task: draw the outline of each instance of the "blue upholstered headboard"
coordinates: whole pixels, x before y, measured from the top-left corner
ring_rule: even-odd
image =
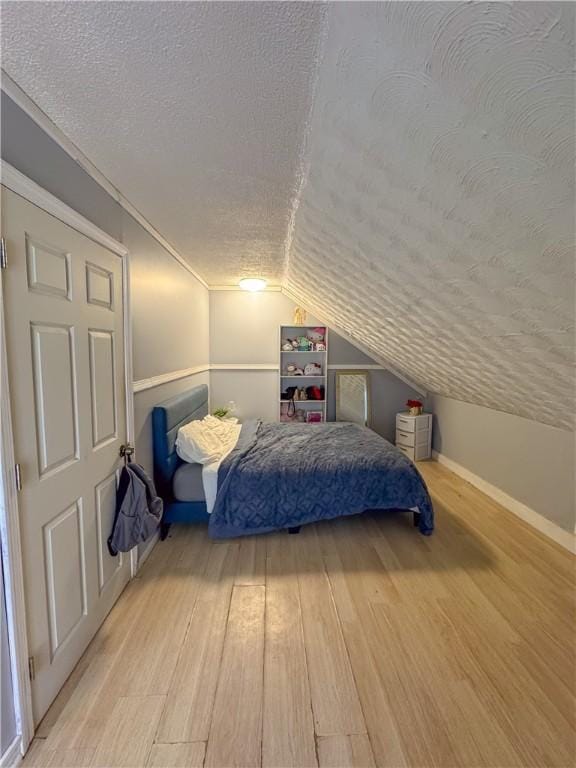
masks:
[[[171,483],[174,472],[182,461],[178,456],[175,450],[175,442],[179,428],[195,419],[200,419],[208,414],[208,385],[201,385],[167,400],[152,409],[153,439],[154,471],[156,485],[159,492],[163,497],[171,496]]]

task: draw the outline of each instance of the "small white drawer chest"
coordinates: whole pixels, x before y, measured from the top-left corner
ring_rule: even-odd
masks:
[[[415,416],[411,415],[408,411],[396,414],[396,446],[413,461],[428,459],[431,457],[432,423],[432,414],[427,413]]]

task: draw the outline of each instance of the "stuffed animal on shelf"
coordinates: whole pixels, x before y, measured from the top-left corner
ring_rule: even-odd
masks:
[[[313,342],[317,343],[318,342],[323,342],[325,338],[325,328],[316,328],[308,330],[308,339]]]
[[[322,376],[322,368],[320,364],[315,362],[310,362],[305,365],[304,371],[304,376]]]
[[[288,339],[287,341],[283,343],[281,347],[282,351],[293,351],[294,347],[293,346],[292,340]]]
[[[298,351],[311,351],[312,347],[311,341],[305,336],[297,336],[297,342],[298,346],[297,347]]]
[[[326,351],[326,346],[325,342],[316,342],[314,345],[314,350],[317,351]]]
[[[286,367],[286,373],[287,375],[296,376],[300,376],[304,374],[304,371],[295,364],[293,363],[288,363]]]

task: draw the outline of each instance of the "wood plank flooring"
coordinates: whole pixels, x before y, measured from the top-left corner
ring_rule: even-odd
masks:
[[[575,559],[439,464],[419,464],[431,491],[438,527],[432,538],[422,537],[412,525],[410,514],[371,514],[305,527],[299,536],[280,534],[230,541],[209,541],[204,526],[175,527],[169,540],[157,545],[137,577],[128,586],[40,726],[23,766],[150,768],[306,767],[467,768],[522,766],[564,768],[576,765],[575,652]]]

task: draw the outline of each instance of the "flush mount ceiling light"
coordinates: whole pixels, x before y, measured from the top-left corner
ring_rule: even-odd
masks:
[[[253,292],[260,291],[265,289],[267,284],[266,280],[259,278],[244,278],[239,281],[239,285],[241,289]]]

